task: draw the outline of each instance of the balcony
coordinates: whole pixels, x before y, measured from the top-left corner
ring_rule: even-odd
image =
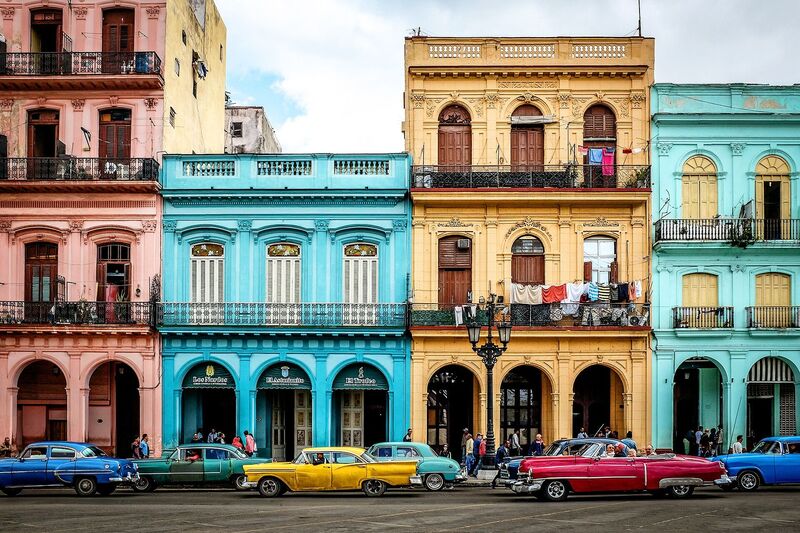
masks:
[[[412,167],[412,187],[418,189],[509,189],[532,188],[582,189],[650,189],[650,165],[615,165],[604,173],[602,165],[582,165],[560,164],[523,166],[511,165],[425,165]]]
[[[63,156],[59,157],[11,158],[0,158],[0,191],[9,192],[21,192],[35,190],[46,192],[63,192],[72,190],[78,185],[101,191],[118,191],[121,182],[126,183],[126,191],[150,192],[158,188],[159,166],[158,162],[150,158],[129,158],[123,159],[89,158]]]
[[[676,307],[672,309],[673,313],[673,328],[718,329],[733,328],[733,319],[734,311],[733,307]]]
[[[754,306],[746,308],[748,328],[755,329],[777,329],[800,328],[800,306]]]
[[[151,325],[152,305],[148,302],[99,302],[89,301],[65,302],[61,301],[47,302],[0,301],[0,324],[17,326],[34,325],[67,326],[102,325]]]
[[[379,327],[404,328],[406,324],[406,305],[402,303],[369,304],[331,303],[203,303],[170,302],[159,304],[158,325],[164,327],[187,326],[230,326],[272,328],[364,327]]]
[[[138,52],[19,52],[0,54],[0,90],[32,91],[69,90],[134,89],[160,89],[163,85],[161,58],[154,52],[148,51]]]
[[[649,326],[649,304],[621,303],[588,303],[560,304],[535,305],[515,304],[509,305],[512,325],[524,327],[553,327],[557,328],[596,327],[602,326],[616,328]],[[458,306],[451,304],[415,304],[411,304],[411,326],[455,326],[456,307],[462,308],[462,323],[467,321],[463,309],[469,306]],[[477,320],[483,324],[487,319],[478,312]]]
[[[655,241],[729,241],[733,242],[742,241],[779,241],[800,240],[800,219],[765,219],[714,218],[710,219],[662,219],[655,223]]]

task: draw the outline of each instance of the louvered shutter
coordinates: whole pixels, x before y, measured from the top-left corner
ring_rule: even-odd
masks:
[[[592,265],[593,267],[592,261],[585,261],[583,265],[583,273],[584,281],[587,282],[591,282],[592,280],[592,269],[593,271]]]

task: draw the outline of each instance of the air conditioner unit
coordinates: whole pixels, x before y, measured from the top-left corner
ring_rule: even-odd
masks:
[[[460,250],[466,250],[470,249],[471,244],[471,240],[469,239],[458,239],[457,242],[457,248]]]
[[[640,315],[629,315],[628,320],[628,324],[631,326],[642,326],[647,325],[648,315],[649,313],[645,312]]]

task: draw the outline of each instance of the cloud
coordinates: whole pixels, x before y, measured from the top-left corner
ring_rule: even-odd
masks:
[[[246,94],[261,102],[274,100],[274,91],[291,103],[291,115],[276,124],[280,140],[286,151],[402,151],[403,39],[413,27],[421,27],[424,33],[439,35],[549,36],[556,35],[634,35],[637,25],[635,0],[525,0],[504,2],[415,0],[404,1],[316,0],[297,2],[253,0],[217,0],[228,28],[228,78],[231,86],[246,87]],[[790,21],[800,19],[800,3],[795,0],[774,0],[768,9],[753,8],[752,0],[641,0],[645,35],[656,37],[656,81],[704,83],[742,82],[784,84],[797,83],[798,62],[790,44],[794,36]],[[267,74],[276,80],[254,88],[247,79]]]

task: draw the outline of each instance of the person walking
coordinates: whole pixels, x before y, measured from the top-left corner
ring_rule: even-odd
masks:
[[[576,438],[580,438],[584,439],[589,437],[587,432],[586,432],[584,427],[581,427],[579,432],[577,433]]]
[[[621,440],[629,449],[637,450],[637,447],[636,443],[633,439],[632,435],[632,431],[628,431],[625,438]]]
[[[215,429],[213,428],[212,428],[207,437],[207,442],[210,443],[216,443],[217,441],[218,435]]]
[[[535,456],[540,456],[544,455],[544,442],[541,434],[537,434],[534,441],[531,446],[531,454]]]
[[[412,428],[408,428],[406,435],[403,437],[402,441],[405,442],[411,442],[413,437],[412,436]]]
[[[198,428],[196,433],[193,435],[192,440],[193,443],[200,442],[204,441],[203,440],[203,436],[202,429]]]
[[[468,475],[471,474],[472,469],[474,465],[474,457],[472,451],[474,445],[474,441],[472,435],[467,432],[466,437],[464,448],[464,452],[462,456],[464,460],[464,464]]]
[[[694,435],[695,439],[696,452],[697,456],[702,456],[701,441],[703,434],[703,426],[698,426],[698,429],[696,430]]]
[[[225,435],[223,432],[219,432],[217,438],[216,442],[220,444],[224,444],[226,443],[225,439],[226,439]]]
[[[740,454],[744,452],[743,441],[743,435],[737,435],[736,442],[733,443],[732,448],[732,453],[735,454]]]
[[[517,428],[511,435],[509,440],[510,444],[510,450],[509,448],[510,455],[515,456],[521,456],[521,447],[519,431]]]
[[[468,428],[464,428],[462,432],[461,449],[461,464],[464,465],[466,464],[467,450],[468,450],[467,445],[467,439],[470,434]]]
[[[137,436],[131,444],[131,451],[133,459],[142,459],[141,452],[141,448],[140,446],[141,442],[139,437]]]
[[[241,438],[237,435],[233,437],[231,444],[233,446],[239,450],[243,450],[244,446],[243,446]]]
[[[149,439],[148,434],[144,433],[141,438],[139,446],[140,450],[140,455],[142,459],[148,459],[150,454],[149,443]]]
[[[480,458],[480,445],[482,441],[482,434],[477,433],[475,439],[473,440],[472,453],[473,458],[472,462],[473,466],[472,471],[470,472],[473,477],[477,477],[477,469],[479,465],[478,463]]]
[[[441,453],[440,451],[439,456],[448,458],[452,459],[452,455],[449,449],[449,445],[445,443],[442,448]]]
[[[477,462],[475,470],[475,475],[477,478],[477,474],[484,465],[486,453],[486,438],[481,438],[480,442]]]
[[[7,458],[12,457],[12,449],[13,447],[10,441],[10,437],[6,437],[0,447],[0,457]]]
[[[245,452],[249,455],[247,456],[252,456],[257,453],[257,448],[256,443],[254,437],[250,434],[248,430],[244,430],[245,442]]]
[[[491,486],[492,489],[496,488],[497,480],[500,475],[500,470],[499,466],[505,462],[510,458],[509,449],[511,446],[510,440],[507,440],[499,446],[495,454],[495,464],[497,467],[497,473],[492,481]]]
[[[710,432],[707,428],[701,435],[699,447],[700,451],[699,451],[698,455],[702,457],[707,457],[711,454],[709,453],[710,447]]]

